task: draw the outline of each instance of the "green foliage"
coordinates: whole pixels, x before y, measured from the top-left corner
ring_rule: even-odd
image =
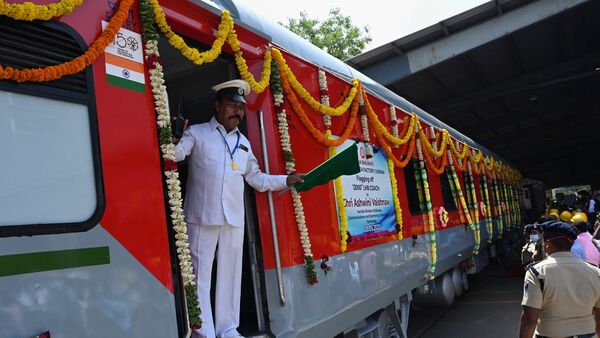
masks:
[[[299,19],[289,18],[287,23],[279,23],[340,60],[346,60],[361,53],[365,47],[372,39],[369,34],[369,30],[368,26],[363,27],[362,29],[353,25],[349,16],[342,15],[339,8],[331,9],[327,18],[321,22],[321,20],[309,18],[307,13],[302,11]]]

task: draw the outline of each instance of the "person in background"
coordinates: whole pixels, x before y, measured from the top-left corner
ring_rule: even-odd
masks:
[[[544,250],[549,256],[542,261],[529,267],[525,275],[519,338],[525,338],[564,337],[595,338],[600,331],[600,269],[574,257],[570,251],[572,245],[577,236],[573,226],[560,221],[548,221],[540,225],[543,234]]]
[[[594,221],[595,222],[597,216],[598,208],[600,208],[600,192],[596,192],[594,196],[589,200],[588,205],[588,219],[591,223],[592,225]]]
[[[589,226],[587,222],[583,221],[580,221],[573,224],[573,226],[578,233],[577,239],[575,241],[571,249],[571,252],[575,257],[585,261],[596,266],[600,265],[600,253],[595,245],[592,240],[592,235],[588,232]]]
[[[544,259],[543,242],[541,239],[540,224],[535,223],[533,224],[526,225],[524,231],[526,236],[528,236],[528,240],[522,249],[521,255],[521,259],[523,266],[527,266],[532,263],[538,262]]]
[[[239,325],[244,227],[244,180],[255,189],[260,191],[279,190],[303,181],[302,176],[297,174],[287,175],[269,175],[262,173],[247,138],[237,128],[245,116],[246,96],[250,90],[248,83],[242,80],[232,80],[212,87],[216,91],[215,116],[208,122],[187,127],[175,148],[175,158],[178,162],[189,156],[189,172],[184,206],[193,265],[195,270],[201,314],[202,326],[199,330],[194,330],[192,337],[219,338],[243,337],[236,331]],[[211,301],[211,276],[216,250],[217,270],[215,300],[215,319],[213,324]]]

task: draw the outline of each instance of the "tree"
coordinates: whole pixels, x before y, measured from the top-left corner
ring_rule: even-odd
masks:
[[[361,53],[365,47],[372,39],[369,34],[369,30],[368,26],[363,27],[362,29],[353,25],[349,16],[342,15],[339,8],[332,8],[329,12],[329,16],[321,22],[320,20],[309,18],[307,12],[304,11],[300,12],[300,18],[296,19],[292,18],[288,18],[287,24],[279,22],[284,26],[340,60],[346,60]]]

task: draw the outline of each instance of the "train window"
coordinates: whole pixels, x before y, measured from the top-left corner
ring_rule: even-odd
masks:
[[[0,155],[4,164],[0,170],[0,237],[83,231],[96,225],[104,208],[104,198],[101,174],[96,113],[93,97],[93,83],[90,69],[56,80],[38,84],[25,83],[19,84],[6,80],[0,81]],[[0,36],[0,64],[19,68],[38,67],[62,63],[84,53],[85,45],[80,37],[65,25],[55,22],[19,22],[4,18],[0,20],[0,30],[6,30],[12,33]]]
[[[424,197],[423,193],[422,184],[419,175],[419,185],[417,185],[417,174],[421,175],[420,174],[420,169],[418,161],[413,159],[404,167],[405,189],[407,194],[410,213],[414,215],[418,214],[422,214],[425,212]]]
[[[448,211],[456,211],[457,207],[455,199],[452,193],[452,191],[447,173],[443,173],[439,175],[440,179],[440,185],[442,190],[443,204],[444,208]]]

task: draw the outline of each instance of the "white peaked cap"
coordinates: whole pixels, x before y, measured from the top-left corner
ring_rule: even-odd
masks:
[[[216,85],[212,87],[211,88],[216,92],[217,92],[226,88],[238,88],[243,90],[243,95],[245,96],[249,94],[250,92],[250,87],[248,83],[244,80],[238,79],[233,79],[235,80],[230,80]],[[238,94],[242,94],[241,90],[240,92],[239,90]]]

